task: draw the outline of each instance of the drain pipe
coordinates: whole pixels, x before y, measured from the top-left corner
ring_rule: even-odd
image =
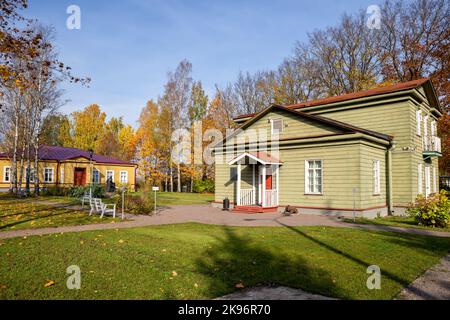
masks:
[[[393,215],[394,210],[393,209],[393,196],[392,175],[392,150],[394,147],[392,141],[388,148],[387,153],[387,176],[386,174],[387,180],[387,195],[388,211],[388,215]]]

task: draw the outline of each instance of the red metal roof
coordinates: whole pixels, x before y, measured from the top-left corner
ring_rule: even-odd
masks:
[[[89,160],[90,156],[88,151],[75,148],[71,148],[56,146],[44,146],[39,146],[39,159],[44,160],[63,161],[82,157]],[[118,164],[129,165],[133,163],[117,159],[96,154],[93,154],[93,161],[99,163],[114,164]],[[0,153],[0,158],[9,158],[8,153]]]
[[[412,89],[416,88],[421,85],[430,80],[429,78],[423,78],[421,79],[415,80],[407,82],[399,83],[393,85],[381,87],[363,91],[325,98],[321,99],[304,102],[298,104],[288,105],[284,107],[292,109],[297,109],[339,102],[360,98],[400,91]],[[239,119],[251,117],[255,116],[258,113],[254,113],[250,114],[246,114],[238,116],[234,119]]]

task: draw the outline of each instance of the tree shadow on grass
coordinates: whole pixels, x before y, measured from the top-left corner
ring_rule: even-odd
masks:
[[[346,295],[341,289],[337,287],[328,273],[320,268],[311,268],[300,255],[289,256],[269,246],[265,247],[263,243],[254,241],[249,237],[239,235],[229,227],[223,227],[226,236],[216,236],[217,242],[204,252],[196,262],[196,271],[207,277],[209,284],[205,294],[213,298],[234,292],[237,284],[243,284],[246,288],[264,285],[268,286],[277,285],[300,288],[308,292],[320,294],[333,297]]]

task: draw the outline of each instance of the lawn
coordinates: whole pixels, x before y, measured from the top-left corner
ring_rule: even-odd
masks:
[[[69,205],[79,204],[79,200],[60,197],[43,197],[22,199],[18,199],[3,193],[0,197],[0,231],[24,229],[31,229],[49,227],[68,226],[121,221],[119,218],[104,217],[102,220],[98,215],[89,216],[88,211],[79,211],[71,209]],[[46,202],[58,203],[59,207],[51,206]]]
[[[382,225],[399,227],[408,228],[414,228],[428,230],[433,231],[437,231],[450,232],[450,226],[443,228],[437,228],[422,226],[417,225],[417,222],[412,217],[404,216],[390,216],[386,217],[382,217],[373,219],[360,218],[356,218],[355,223],[359,224],[363,224]],[[344,221],[352,223],[354,222],[353,219],[345,219]]]
[[[184,205],[203,204],[207,204],[214,201],[214,194],[185,193],[169,192],[157,192],[157,205],[165,206],[172,205]],[[148,195],[153,201],[154,197],[154,193],[149,191]],[[139,197],[142,193],[138,192],[134,194]]]
[[[0,299],[209,299],[236,291],[237,283],[249,288],[261,284],[275,284],[298,288],[311,292],[344,299],[392,299],[407,285],[436,263],[450,250],[450,239],[404,234],[342,228],[316,227],[260,227],[256,228],[216,226],[197,224],[183,224],[140,228],[82,232],[0,240]],[[382,270],[381,290],[368,290],[365,284],[369,275],[366,271],[369,265],[378,265]],[[81,270],[81,290],[67,290],[66,285],[67,277],[66,270],[69,265],[78,265]],[[55,284],[45,288],[51,280]]]

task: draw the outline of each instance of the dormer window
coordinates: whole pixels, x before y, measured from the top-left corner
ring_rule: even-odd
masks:
[[[281,134],[283,131],[283,120],[281,119],[271,119],[271,131],[272,135]]]

